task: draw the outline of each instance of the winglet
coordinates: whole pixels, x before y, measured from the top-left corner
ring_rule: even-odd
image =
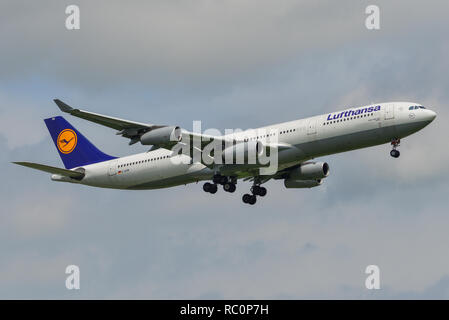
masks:
[[[56,103],[60,110],[64,112],[71,113],[74,109],[62,101],[58,99],[56,99],[52,100]]]

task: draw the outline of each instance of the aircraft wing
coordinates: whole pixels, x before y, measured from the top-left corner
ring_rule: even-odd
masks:
[[[122,119],[99,114],[79,109],[75,109],[58,99],[54,99],[54,101],[62,112],[68,113],[72,115],[113,129],[119,130],[116,134],[130,139],[129,146],[140,141],[140,137],[145,133],[160,128],[166,127],[169,125],[161,125],[142,123]],[[210,136],[198,134],[182,130],[183,135],[187,135],[190,140],[199,139],[202,145],[210,142],[211,140],[215,139],[224,140],[220,137]],[[175,143],[168,145],[156,145],[151,149],[156,149],[162,147],[169,147],[177,143]]]
[[[75,179],[81,180],[85,175],[85,173],[83,172],[65,169],[45,165],[36,163],[26,162],[12,162],[12,163],[23,166],[35,169],[49,173],[56,174],[63,176],[69,177]]]
[[[119,130],[116,135],[121,135],[126,138],[130,138],[131,140],[129,144],[133,144],[139,141],[140,135],[146,132],[159,128],[166,127],[166,125],[159,125],[149,124],[131,121],[122,119],[99,114],[83,110],[73,108],[62,101],[58,99],[54,99],[54,101],[57,105],[61,111],[68,113],[72,115],[113,129]]]

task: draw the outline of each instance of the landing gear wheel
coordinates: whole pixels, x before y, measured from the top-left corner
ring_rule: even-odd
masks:
[[[223,185],[223,189],[227,192],[233,193],[234,191],[235,193],[236,187],[234,183],[232,183],[228,182]]]
[[[203,185],[203,189],[204,191],[209,193],[214,194],[217,192],[217,186],[216,184],[212,184],[208,182]]]
[[[255,195],[250,195],[248,203],[251,205],[254,205],[255,204],[257,199]]]
[[[210,192],[210,191],[212,184],[208,182],[206,182],[205,184],[204,182],[203,189],[205,192]]]
[[[257,199],[255,195],[245,194],[244,194],[242,198],[243,202],[249,204],[253,205],[255,204]]]
[[[250,190],[253,195],[265,196],[267,193],[267,191],[265,187],[257,186],[259,185],[253,185]]]
[[[216,193],[218,189],[216,184],[211,184],[211,188],[209,192],[212,194],[215,194]]]
[[[253,185],[250,189],[250,190],[253,195],[258,195],[259,193],[260,187],[257,185]]]
[[[400,152],[398,150],[394,149],[390,151],[390,155],[395,158],[398,158],[400,156]]]

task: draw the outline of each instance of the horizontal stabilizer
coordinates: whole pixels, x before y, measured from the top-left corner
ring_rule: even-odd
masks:
[[[77,180],[81,180],[85,175],[85,173],[83,172],[76,171],[65,169],[35,163],[27,162],[12,162],[12,163],[23,166],[35,169],[49,173],[56,174],[63,176],[72,178]]]

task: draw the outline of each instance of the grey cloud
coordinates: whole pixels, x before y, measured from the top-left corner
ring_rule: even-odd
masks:
[[[39,73],[49,81],[61,81],[91,90],[131,82],[142,82],[156,86],[171,84],[182,87],[204,85],[213,82],[243,81],[261,69],[266,69],[296,59],[304,53],[323,50],[329,50],[377,36],[368,33],[364,26],[364,4],[351,1],[327,1],[318,3],[302,1],[247,1],[197,1],[170,2],[164,1],[143,1],[129,6],[117,1],[97,2],[79,1],[82,19],[81,30],[71,32],[65,29],[65,3],[52,3],[4,2],[0,38],[5,45],[2,57],[2,78],[14,78]],[[447,5],[440,3],[434,6],[410,1],[406,4],[388,1],[381,1],[383,28],[395,31],[405,37],[412,31],[416,34],[425,23],[432,23],[436,17],[441,17]],[[433,27],[448,27],[444,24]],[[388,32],[381,29],[381,34]]]

